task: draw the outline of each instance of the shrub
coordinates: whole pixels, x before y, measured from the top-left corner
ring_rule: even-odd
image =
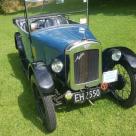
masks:
[[[19,9],[21,5],[21,0],[13,0],[15,1],[11,0],[0,0],[0,12],[3,13],[7,13],[15,11]]]

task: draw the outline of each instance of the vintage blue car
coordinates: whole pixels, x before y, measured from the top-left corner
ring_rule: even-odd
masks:
[[[56,122],[55,107],[60,105],[69,103],[74,104],[79,104],[89,101],[92,105],[95,99],[101,98],[101,96],[108,93],[120,103],[123,107],[132,107],[136,102],[136,54],[127,48],[122,46],[118,47],[109,48],[103,51],[100,43],[94,36],[88,27],[89,23],[89,13],[88,0],[24,0],[25,12],[25,16],[13,19],[13,23],[17,26],[19,31],[15,33],[15,44],[19,54],[25,72],[28,78],[31,82],[31,86],[34,93],[37,108],[41,118],[43,121],[48,131],[53,131],[56,127]],[[60,10],[61,6],[63,10],[69,7],[71,11],[63,12]],[[82,17],[75,21],[75,16],[81,16],[85,13],[85,18]],[[59,8],[59,13],[53,12],[51,11]],[[39,14],[41,9],[44,14]],[[34,13],[38,13],[34,17]],[[70,8],[69,5],[73,5]]]

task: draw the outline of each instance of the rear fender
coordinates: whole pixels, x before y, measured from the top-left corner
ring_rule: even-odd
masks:
[[[36,62],[38,63],[31,64],[29,67],[29,69],[31,69],[29,73],[29,77],[31,76],[30,74],[34,74],[36,81],[36,83],[39,89],[41,95],[48,95],[53,93],[54,91],[54,83],[52,77],[47,68],[43,62]]]
[[[121,61],[126,61],[132,69],[132,70],[136,71],[136,55],[133,51],[128,48],[124,47],[112,47],[114,48],[109,48],[103,51],[103,71],[106,71],[113,68],[115,64],[119,63]],[[122,55],[121,60],[120,58],[119,62],[116,62],[112,60],[112,53],[115,49],[119,49],[121,51]]]

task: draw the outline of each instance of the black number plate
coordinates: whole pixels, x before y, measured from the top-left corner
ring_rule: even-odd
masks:
[[[81,92],[75,93],[73,99],[74,97],[74,103],[81,103],[87,100],[92,100],[97,98],[101,96],[101,93],[99,88],[94,88],[96,89],[89,89],[91,90]]]

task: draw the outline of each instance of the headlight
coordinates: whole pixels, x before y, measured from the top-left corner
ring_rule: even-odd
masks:
[[[56,59],[55,59],[51,65],[52,70],[56,73],[60,73],[61,72],[63,68],[63,64],[60,60]]]
[[[119,61],[122,55],[121,51],[117,49],[115,49],[112,53],[112,60],[117,61]]]

